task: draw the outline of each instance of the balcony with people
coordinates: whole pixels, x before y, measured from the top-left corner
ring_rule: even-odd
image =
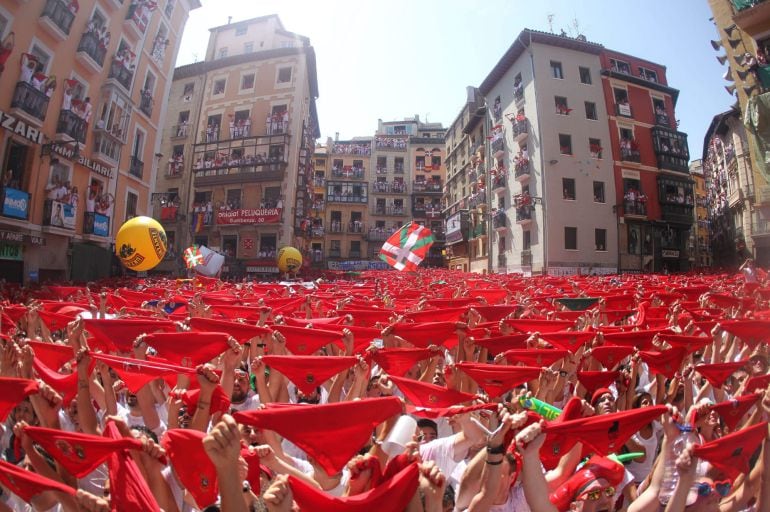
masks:
[[[367,233],[367,240],[373,242],[383,242],[387,240],[395,231],[395,229],[390,229],[383,226],[377,226],[369,229]]]
[[[668,221],[687,224],[692,224],[694,221],[693,214],[694,202],[693,183],[688,181],[682,181],[661,176],[658,179],[658,200],[660,204],[663,219]]]
[[[430,194],[439,194],[443,193],[443,182],[439,180],[419,180],[413,182],[413,187],[412,189],[413,193]]]
[[[347,233],[354,234],[360,234],[364,233],[365,228],[360,218],[355,220],[351,220],[347,225]]]
[[[641,163],[641,154],[638,143],[634,138],[623,137],[620,141],[620,146],[621,160],[623,161]]]
[[[523,112],[510,119],[512,123],[513,138],[514,142],[520,142],[528,137],[529,124],[527,119]]]
[[[111,35],[107,30],[106,25],[98,25],[93,18],[87,26],[86,30],[82,35],[77,48],[76,59],[93,74],[97,74],[101,72],[106,57],[107,49],[110,43]]]
[[[125,30],[124,32],[138,40],[143,36],[148,26],[153,11],[157,5],[154,0],[132,0],[126,14],[124,26]]]
[[[469,208],[473,209],[480,208],[486,208],[487,204],[487,199],[485,190],[479,190],[479,191],[472,193],[468,199]]]
[[[114,80],[124,88],[127,93],[130,93],[135,67],[134,63],[135,55],[131,50],[126,47],[122,50],[118,52],[111,62],[110,70],[108,74],[108,80]]]
[[[375,136],[375,150],[392,151],[406,151],[408,139],[401,137]]]
[[[142,179],[143,175],[144,164],[137,155],[132,155],[129,162],[129,174],[137,178]]]
[[[514,175],[516,180],[520,182],[527,180],[530,176],[530,162],[527,156],[521,151],[514,157]]]
[[[71,104],[69,109],[64,109],[64,103],[60,112],[56,132],[57,140],[61,140],[71,142],[85,143],[86,137],[86,132],[87,124],[81,115],[72,109]]]
[[[517,76],[515,80],[513,85],[514,99],[517,104],[523,102],[524,102],[525,98],[524,93],[524,85],[522,80],[520,76]]]
[[[508,228],[507,217],[505,213],[504,209],[498,209],[493,213],[492,218],[493,227],[496,231],[500,231],[504,230]]]
[[[770,2],[763,0],[731,0],[735,13],[732,19],[739,30],[752,37],[760,39],[762,35],[766,33],[767,27],[770,22]]]
[[[184,157],[183,153],[175,153],[169,160],[166,175],[164,175],[168,178],[176,178],[181,177],[184,171]]]
[[[366,172],[365,168],[361,166],[347,165],[342,166],[336,166],[332,168],[332,177],[337,178],[360,179],[364,179]]]
[[[152,117],[153,106],[154,104],[154,100],[152,96],[152,92],[148,89],[143,89],[141,92],[139,110],[144,113],[148,117]]]
[[[652,129],[653,145],[657,158],[659,168],[682,172],[689,174],[689,153],[687,141],[687,134],[664,127],[655,125]]]
[[[351,141],[349,142],[334,142],[331,149],[331,154],[346,155],[360,155],[367,156],[371,154],[371,142],[357,142]]]
[[[378,203],[374,207],[371,213],[374,215],[383,216],[405,216],[407,213],[406,209],[403,204],[397,203],[389,204]]]
[[[243,140],[225,141],[207,144],[199,144],[194,146],[193,169],[196,184],[210,184],[214,185],[242,183],[252,180],[261,181],[270,181],[281,180],[285,177],[287,163],[286,156],[288,149],[287,141],[284,135],[284,143],[269,143],[274,138],[262,137],[251,137]]]
[[[493,169],[492,184],[492,188],[495,193],[499,193],[504,191],[507,183],[507,173],[505,169]]]
[[[43,66],[34,55],[23,53],[21,57],[21,72],[11,100],[11,110],[30,123],[39,126],[44,122],[49,104],[49,100],[56,87],[56,79],[43,74]]]
[[[353,182],[349,183],[345,182],[327,182],[326,196],[325,199],[327,203],[343,203],[364,204],[368,203],[368,189],[366,184],[357,183]]]
[[[406,184],[402,181],[386,182],[388,181],[377,181],[372,184],[373,187],[372,192],[376,194],[406,194]]]
[[[530,223],[532,220],[534,210],[534,206],[532,196],[527,192],[514,196],[514,205],[516,212],[516,221],[519,225]]]
[[[65,41],[70,33],[71,28],[79,9],[78,2],[74,1],[56,0],[47,0],[40,17],[39,22],[50,35],[59,41]]]

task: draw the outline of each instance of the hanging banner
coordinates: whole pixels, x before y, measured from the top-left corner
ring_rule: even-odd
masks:
[[[278,208],[266,208],[264,209],[249,209],[221,210],[216,212],[217,224],[276,224],[280,222],[282,209]]]

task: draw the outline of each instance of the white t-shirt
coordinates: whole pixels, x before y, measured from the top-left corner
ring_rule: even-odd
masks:
[[[260,401],[258,395],[251,390],[248,391],[246,399],[241,403],[231,403],[231,411],[236,411],[240,412],[245,411],[256,410],[260,405]]]
[[[451,475],[458,464],[468,453],[457,453],[455,449],[455,444],[460,434],[458,433],[447,437],[441,438],[419,445],[419,449],[420,455],[423,461],[433,460],[444,475]]]

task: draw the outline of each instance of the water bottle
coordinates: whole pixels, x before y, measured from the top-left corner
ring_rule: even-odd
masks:
[[[561,409],[535,398],[528,398],[523,396],[519,398],[520,405],[526,409],[527,409],[535,412],[547,420],[554,420],[562,413]]]
[[[676,461],[679,456],[684,450],[688,444],[696,444],[700,443],[700,439],[694,427],[689,425],[677,425],[680,431],[680,435],[675,439],[664,459],[664,475],[659,496],[659,500],[662,505],[666,505],[673,494],[679,479],[679,475],[676,465]]]

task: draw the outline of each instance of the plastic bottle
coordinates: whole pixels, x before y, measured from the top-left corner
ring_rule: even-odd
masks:
[[[700,438],[692,425],[677,425],[680,431],[679,435],[674,441],[664,459],[664,475],[659,496],[660,503],[664,505],[668,503],[675,490],[679,477],[678,471],[676,465],[676,460],[688,444],[696,444],[700,443]]]
[[[542,416],[545,420],[554,420],[562,413],[561,409],[535,398],[527,398],[522,395],[519,400],[521,406],[526,409],[531,410]]]

